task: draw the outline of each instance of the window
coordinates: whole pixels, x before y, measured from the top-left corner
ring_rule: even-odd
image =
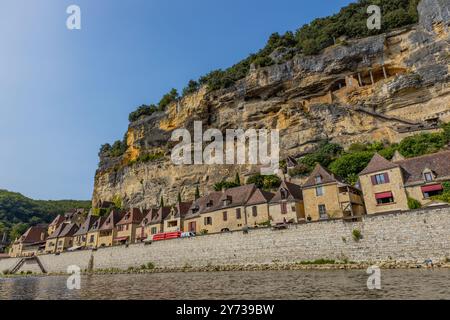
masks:
[[[434,180],[433,174],[431,172],[428,172],[424,173],[424,175],[425,181],[430,182]]]
[[[320,205],[318,206],[320,219],[326,219],[328,218],[326,206],[324,205]]]
[[[441,184],[436,184],[438,185],[432,185],[424,186],[421,188],[423,195],[425,199],[428,199],[434,196],[440,195],[444,192],[443,187]]]
[[[281,214],[285,214],[283,215],[287,214],[287,204],[285,203],[281,203]]]
[[[296,212],[296,207],[294,206],[291,207],[292,212]]]
[[[315,179],[316,184],[318,184],[322,183],[322,176],[318,175],[320,176],[316,176]]]
[[[380,193],[375,195],[376,199],[378,205],[383,205],[390,204],[394,203],[394,199],[393,194],[392,192],[383,192],[385,193]]]
[[[236,210],[236,219],[240,220],[242,217],[241,213],[241,209],[239,208],[237,209]]]
[[[90,238],[90,243],[94,243],[95,237],[95,235],[91,235]]]
[[[255,206],[253,206],[252,209],[252,213],[253,217],[257,217],[258,213],[257,211],[257,207]]]
[[[382,174],[378,174],[371,177],[372,183],[373,185],[377,185],[386,184],[390,182],[389,176],[388,173],[384,173]]]
[[[324,194],[324,190],[322,186],[318,187],[316,189],[316,196],[323,196]]]
[[[223,221],[227,221],[228,219],[228,217],[227,212],[223,212]]]
[[[280,191],[281,195],[281,199],[285,200],[286,198],[287,200],[287,191],[285,189],[281,189]]]
[[[169,221],[168,223],[168,227],[171,228],[177,227],[178,225],[178,221]]]
[[[212,225],[212,217],[205,217],[204,220],[204,225]]]
[[[152,227],[151,230],[151,234],[153,235],[157,234],[157,227]]]

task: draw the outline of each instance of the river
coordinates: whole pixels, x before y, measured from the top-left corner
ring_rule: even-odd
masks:
[[[368,290],[367,285],[368,275],[363,271],[276,271],[254,272],[192,273],[175,273],[120,275],[101,275],[81,276],[81,290],[68,290],[66,285],[67,277],[59,276],[40,277],[6,278],[0,279],[0,299],[51,299],[87,300],[96,299],[137,299],[141,300],[184,299],[190,300],[217,299],[223,300],[232,299],[257,300],[278,299],[282,300],[305,299],[450,299],[450,270],[444,269],[437,270],[420,269],[416,270],[381,270],[381,290]]]

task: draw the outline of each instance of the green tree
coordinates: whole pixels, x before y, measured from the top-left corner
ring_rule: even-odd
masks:
[[[409,197],[408,198],[408,206],[410,210],[420,209],[422,207],[421,203],[417,200],[413,198]]]
[[[179,203],[183,202],[182,201],[181,193],[180,192],[178,193],[177,202]]]
[[[163,196],[161,196],[160,201],[160,208],[164,208],[164,204],[165,205]]]
[[[197,184],[195,192],[195,200],[198,200],[200,198],[200,194],[199,187]]]
[[[340,157],[330,164],[329,168],[333,173],[342,178],[348,183],[352,183],[356,182],[354,177],[359,174],[368,164],[374,155],[374,152],[368,151],[363,151],[361,152],[357,152],[346,154]]]
[[[158,105],[158,109],[161,111],[163,111],[172,103],[176,101],[179,97],[177,90],[173,88],[169,93],[164,95],[160,101]]]
[[[239,186],[241,185],[241,183],[239,173],[236,173],[235,178],[235,179],[234,183]]]
[[[10,233],[10,239],[14,240],[18,238],[24,234],[27,230],[29,227],[29,225],[25,223],[17,223],[12,226]]]
[[[200,87],[200,85],[197,81],[193,80],[190,80],[187,86],[183,89],[182,96],[184,97],[188,95],[192,94],[198,91]]]

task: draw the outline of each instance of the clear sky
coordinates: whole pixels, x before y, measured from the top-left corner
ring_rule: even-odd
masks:
[[[294,30],[315,18],[330,15],[352,0],[317,1],[301,0],[63,0],[0,0],[0,188],[18,192],[37,199],[91,199],[93,180],[98,161],[98,151],[101,144],[122,138],[128,126],[128,114],[141,104],[158,102],[161,96],[173,87],[180,91],[188,81],[215,69],[228,67],[263,47],[271,33]],[[66,8],[73,3],[81,7],[83,29],[71,31],[66,28]]]

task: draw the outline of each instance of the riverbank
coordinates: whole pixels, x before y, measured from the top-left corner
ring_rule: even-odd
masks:
[[[273,271],[315,271],[360,270],[367,270],[369,267],[376,266],[383,270],[400,270],[423,269],[450,269],[450,262],[438,262],[431,265],[425,263],[421,264],[404,262],[359,263],[337,262],[330,262],[324,261],[312,262],[308,261],[295,263],[243,265],[228,265],[196,267],[186,266],[179,268],[159,268],[152,265],[144,265],[140,267],[131,267],[126,270],[115,268],[94,270],[92,271],[82,270],[82,275],[113,275],[118,274],[123,275],[177,273],[208,273],[231,272],[250,272]],[[12,275],[6,274],[0,274],[0,278],[32,277],[59,276],[67,275],[67,273],[49,273],[47,274],[26,272]]]

